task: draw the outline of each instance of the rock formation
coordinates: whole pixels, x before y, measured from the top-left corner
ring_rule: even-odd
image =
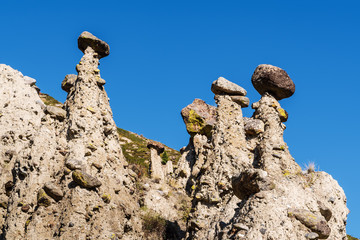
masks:
[[[268,240],[289,239],[346,239],[346,219],[348,211],[344,192],[335,180],[326,172],[317,172],[312,168],[303,171],[292,157],[283,137],[288,114],[277,101],[294,95],[295,85],[284,70],[270,65],[258,65],[251,79],[255,88],[263,97],[252,105],[254,112],[251,118],[242,117],[242,109],[251,105],[246,90],[222,77],[212,82],[211,91],[215,94],[216,108],[198,99],[180,111],[190,137],[188,145],[182,149],[179,161],[162,161],[160,155],[167,147],[160,143],[132,137],[127,132],[116,128],[98,66],[100,59],[109,55],[109,45],[88,32],[83,32],[78,39],[78,47],[84,54],[76,68],[78,75],[68,74],[61,84],[61,88],[68,93],[66,102],[62,104],[39,92],[35,79],[26,76],[6,65],[0,63],[0,82],[2,89],[0,96],[0,210],[0,239],[223,239],[264,239]],[[147,151],[147,164],[137,165],[133,155],[136,148],[141,152]],[[131,164],[126,161],[120,144],[134,147],[123,150]],[[147,166],[150,161],[150,179],[141,167]],[[129,138],[140,143],[137,147]],[[119,132],[126,134],[119,139]]]
[[[138,212],[139,207],[136,196],[134,195],[136,174],[127,168],[127,164],[123,156],[108,100],[98,68],[99,59],[109,54],[109,45],[85,31],[78,39],[79,48],[85,53],[76,68],[78,75],[68,76],[61,86],[69,94],[63,108],[44,106],[36,91],[22,74],[5,65],[1,65],[1,84],[6,88],[1,96],[2,107],[0,120],[3,127],[0,131],[1,141],[1,192],[1,216],[0,223],[2,231],[0,239],[135,239],[142,236],[141,225]]]
[[[247,92],[240,87],[221,78],[214,82],[211,89],[215,94],[216,105],[216,120],[210,134],[205,135],[200,131],[191,135],[190,142],[183,152],[177,173],[180,180],[185,178],[188,186],[188,193],[193,197],[192,208],[188,223],[188,239],[329,239],[346,239],[346,232],[345,228],[347,212],[345,194],[336,181],[329,175],[323,172],[316,172],[310,169],[304,172],[293,159],[286,144],[283,139],[284,123],[288,117],[287,112],[282,108],[277,100],[291,96],[294,92],[294,84],[285,72],[279,68],[268,65],[260,65],[255,71],[252,80],[255,87],[262,96],[261,101],[251,104],[255,111],[252,118],[243,118],[241,109],[244,105],[235,100],[233,95],[238,94],[243,97]],[[185,121],[187,128],[189,123]]]

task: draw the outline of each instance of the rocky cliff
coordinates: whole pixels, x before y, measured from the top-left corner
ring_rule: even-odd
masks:
[[[1,104],[0,109],[0,216],[0,239],[255,239],[346,239],[346,217],[348,213],[345,194],[336,181],[326,172],[317,172],[311,167],[304,172],[293,159],[283,138],[288,113],[282,108],[278,101],[291,96],[295,90],[295,84],[284,70],[270,65],[258,65],[252,77],[253,86],[262,96],[259,102],[253,103],[254,115],[250,118],[243,117],[242,108],[250,106],[246,90],[222,77],[212,83],[211,89],[215,96],[217,107],[211,106],[198,99],[181,111],[190,138],[188,145],[181,150],[181,155],[160,143],[137,136],[116,127],[112,117],[112,113],[98,66],[100,59],[109,55],[110,51],[108,44],[85,31],[78,39],[78,47],[84,54],[76,68],[78,75],[67,75],[61,85],[62,89],[68,93],[65,103],[61,104],[48,96],[40,93],[35,80],[4,64],[0,65]]]

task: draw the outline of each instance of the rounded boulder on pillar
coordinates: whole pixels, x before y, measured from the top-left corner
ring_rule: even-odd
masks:
[[[162,154],[160,153],[164,152],[165,148],[163,144],[162,143],[150,140],[149,140],[147,144],[147,148],[152,149],[152,148],[156,150],[158,154]]]
[[[251,80],[254,87],[262,96],[267,92],[272,95],[278,100],[284,99],[289,97],[293,95],[295,91],[295,85],[294,83],[286,72],[286,71],[278,67],[266,64],[260,64],[255,70],[252,76]]]
[[[91,47],[98,55],[98,59],[108,56],[110,52],[110,48],[108,44],[104,41],[98,38],[92,34],[86,31],[85,31],[79,36],[78,41],[78,47],[84,54],[87,47]]]

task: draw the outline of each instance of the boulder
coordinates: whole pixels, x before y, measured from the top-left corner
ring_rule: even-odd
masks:
[[[82,187],[90,189],[100,187],[102,184],[97,178],[92,176],[88,174],[83,171],[79,170],[75,170],[72,174],[72,177],[74,181],[75,182]]]
[[[45,183],[44,187],[43,187],[46,193],[51,197],[57,201],[61,200],[63,198],[63,194],[62,190],[53,183],[52,182],[48,182],[46,183]]]
[[[70,90],[74,84],[77,78],[77,75],[73,74],[68,74],[68,76],[67,74],[61,84],[61,87],[64,91],[69,92],[70,92]]]
[[[216,107],[206,104],[203,100],[199,99],[195,99],[191,104],[182,109],[181,114],[187,130],[192,137],[196,135],[197,133],[202,134],[207,136],[211,136],[211,131],[216,121]]]
[[[247,135],[256,135],[260,133],[264,132],[264,122],[259,119],[256,119],[244,117],[244,129]]]
[[[78,41],[78,47],[84,54],[87,47],[91,47],[98,55],[98,57],[99,59],[105,57],[109,55],[110,48],[108,44],[105,42],[96,37],[92,34],[86,31],[85,31],[79,36]]]
[[[248,98],[244,96],[230,96],[231,100],[238,104],[243,108],[244,108],[248,107],[250,102],[249,98]]]
[[[261,95],[265,94],[267,92],[274,96],[278,100],[289,97],[293,95],[295,91],[295,85],[287,73],[282,69],[278,67],[266,64],[260,64],[255,70],[252,76],[251,80],[254,87]]]
[[[272,185],[268,178],[267,173],[266,171],[259,169],[246,169],[238,176],[232,178],[232,187],[235,195],[240,199],[248,198],[248,197],[261,191],[271,190],[271,185]]]
[[[149,149],[153,149],[152,148],[156,150],[158,154],[160,154],[165,151],[163,150],[165,149],[163,144],[162,143],[150,140],[149,142],[148,140],[147,146]]]
[[[44,190],[45,189],[40,189],[37,196],[37,203],[39,206],[43,206],[47,207],[51,205],[51,198],[48,196]]]
[[[84,168],[85,165],[84,162],[76,159],[70,158],[68,158],[65,162],[65,166],[70,169],[73,170],[80,169]]]
[[[46,106],[45,112],[49,114],[53,117],[61,121],[65,119],[66,117],[66,111],[61,108],[53,106],[47,105],[49,106]]]
[[[211,90],[214,94],[219,94],[224,95],[222,94],[229,95],[235,95],[246,96],[247,92],[245,89],[234,83],[222,77],[220,77],[212,83]]]
[[[288,216],[290,217],[294,217],[304,225],[311,230],[316,233],[319,234],[319,238],[324,239],[328,238],[331,232],[331,230],[326,221],[324,217],[320,215],[320,216],[313,213],[307,210],[303,209],[297,209],[291,208],[293,209],[288,209]]]

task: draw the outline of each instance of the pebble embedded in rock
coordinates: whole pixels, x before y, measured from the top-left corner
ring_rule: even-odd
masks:
[[[75,170],[72,174],[72,177],[74,181],[75,182],[81,186],[89,189],[94,188],[100,187],[102,184],[97,178],[90,175],[84,172],[79,170]]]
[[[45,192],[51,197],[57,201],[61,200],[63,198],[63,194],[62,190],[53,183],[51,182],[47,182],[46,184],[45,182],[44,188]]]
[[[293,95],[295,91],[295,85],[287,73],[282,69],[278,67],[266,64],[260,64],[255,70],[252,76],[251,80],[254,87],[262,96],[267,92],[274,96],[278,100],[289,97]]]
[[[248,97],[242,96],[230,96],[230,97],[232,100],[233,101],[238,104],[243,108],[247,108],[249,105],[250,101]]]
[[[66,160],[65,165],[68,168],[72,170],[81,169],[85,166],[84,165],[83,161],[82,161],[75,159],[70,158]]]
[[[21,207],[21,211],[25,212],[25,213],[29,211],[30,210],[30,206],[31,205],[27,204]]]
[[[244,117],[244,129],[246,133],[246,134],[251,135],[256,135],[261,133],[264,132],[264,128],[265,126],[263,121],[259,119],[248,118]]]
[[[45,111],[53,117],[54,117],[61,121],[65,119],[66,117],[66,111],[58,107],[48,105],[48,107],[47,105]]]
[[[319,235],[317,233],[313,232],[309,233],[308,233],[304,236],[308,239],[313,240],[318,239]]]

